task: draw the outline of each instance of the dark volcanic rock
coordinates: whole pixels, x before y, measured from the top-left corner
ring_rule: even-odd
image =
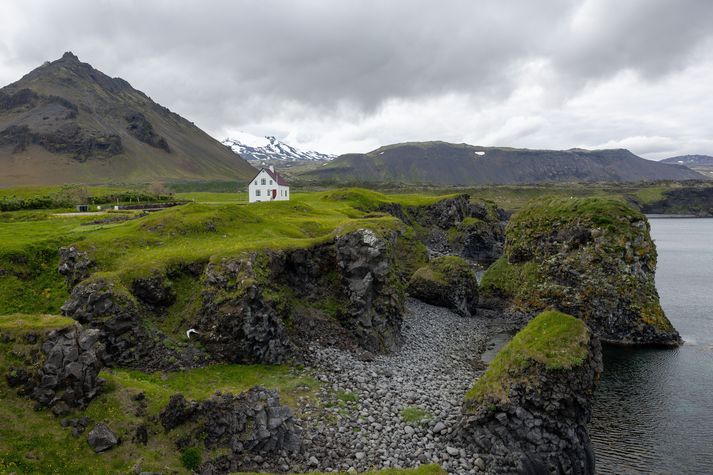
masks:
[[[99,331],[95,329],[84,329],[79,323],[72,326],[49,332],[42,341],[41,350],[43,358],[35,374],[25,368],[12,367],[6,376],[9,386],[19,387],[19,392],[28,395],[42,407],[49,407],[57,415],[65,414],[72,408],[84,408],[101,390],[101,380],[97,377],[104,364],[104,346],[99,340]]]
[[[256,279],[255,268],[260,265],[256,254],[252,254],[241,259],[227,259],[217,264],[211,264],[205,269],[203,300],[203,306],[197,316],[196,327],[200,341],[204,344],[209,353],[225,361],[248,363],[277,363],[285,360],[290,350],[284,327],[274,305],[263,298],[263,291]]]
[[[476,276],[470,265],[462,259],[454,256],[444,256],[432,260],[428,265],[417,270],[412,277],[408,284],[407,291],[411,296],[428,303],[452,309],[456,313],[465,317],[469,317],[475,314],[478,301],[478,286]]]
[[[157,330],[144,326],[140,307],[133,296],[120,284],[103,278],[95,279],[91,278],[80,283],[74,287],[69,297],[62,307],[63,314],[69,316],[90,327],[100,329],[100,338],[106,348],[106,362],[147,370],[175,370],[204,364],[208,358],[204,351],[190,345],[178,347],[164,344],[166,337]]]
[[[174,303],[176,297],[175,293],[162,275],[152,275],[151,277],[139,278],[133,281],[132,286],[132,293],[141,301],[149,305],[167,307]]]
[[[582,342],[586,347],[586,355],[581,362],[565,368],[550,368],[545,364],[532,360],[523,367],[510,367],[507,377],[499,378],[503,385],[503,395],[493,389],[473,400],[466,399],[462,418],[459,424],[458,435],[464,444],[477,452],[491,455],[490,472],[498,473],[594,475],[595,471],[595,462],[593,450],[586,427],[591,419],[591,410],[596,383],[602,370],[601,346],[596,336],[592,335]],[[529,358],[529,354],[521,353],[519,358]],[[584,332],[589,333],[585,326],[580,322]],[[537,338],[549,338],[545,333]],[[522,349],[510,348],[510,352]],[[481,378],[488,379],[488,373]]]
[[[207,400],[199,402],[187,402],[181,394],[172,396],[168,405],[160,415],[161,423],[167,431],[186,424],[190,424],[189,435],[182,441],[184,445],[192,440],[203,442],[208,450],[226,448],[230,450],[230,454],[208,462],[201,468],[201,473],[225,473],[233,470],[240,455],[248,452],[257,453],[278,453],[282,451],[293,452],[297,451],[301,444],[301,429],[296,423],[291,410],[286,406],[280,405],[277,392],[257,386],[239,395],[225,394],[217,394]]]
[[[337,264],[349,303],[345,314],[341,319],[343,324],[357,339],[362,347],[370,351],[379,352],[392,351],[399,346],[401,338],[400,330],[404,301],[403,293],[399,292],[397,282],[398,278],[394,270],[393,256],[390,251],[396,239],[395,233],[390,240],[377,236],[372,230],[361,229],[354,232],[338,237],[336,242],[337,256]]]
[[[81,252],[74,246],[69,246],[59,248],[60,262],[58,268],[60,274],[64,275],[70,288],[74,287],[75,285],[89,276],[90,272],[94,265],[93,261],[89,257],[87,252]]]
[[[110,449],[119,444],[119,440],[117,437],[106,424],[99,423],[91,430],[87,437],[87,442],[95,452],[99,453]]]

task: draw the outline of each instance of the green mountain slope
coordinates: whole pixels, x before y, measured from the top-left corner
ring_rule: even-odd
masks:
[[[34,184],[137,182],[172,180],[249,179],[255,172],[252,166],[190,122],[157,103],[122,79],[109,77],[70,53],[65,53],[61,59],[41,65],[16,82],[0,89],[0,186]]]
[[[567,182],[632,182],[646,180],[701,180],[703,176],[683,166],[664,164],[643,159],[626,150],[592,150],[574,149],[561,151],[520,149],[500,147],[482,147],[465,144],[454,144],[443,142],[413,142],[386,146],[365,154],[351,154],[343,155],[323,166],[304,171],[301,176],[304,180],[330,182],[380,182],[445,185],[467,185]]]

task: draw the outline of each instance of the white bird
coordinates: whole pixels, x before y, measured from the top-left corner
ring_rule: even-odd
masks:
[[[192,333],[199,334],[195,329],[192,328],[186,331],[187,338],[189,338],[190,340],[190,336]]]

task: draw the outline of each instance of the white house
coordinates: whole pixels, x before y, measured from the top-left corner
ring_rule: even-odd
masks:
[[[280,174],[275,171],[273,165],[268,168],[262,168],[258,173],[251,181],[248,188],[249,192],[249,202],[274,201],[280,201],[289,200],[289,186],[286,180]]]

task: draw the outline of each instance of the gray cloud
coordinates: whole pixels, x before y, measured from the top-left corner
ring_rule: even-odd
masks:
[[[711,109],[678,88],[710,95],[710,88],[697,82],[699,66],[713,72],[711,49],[713,2],[702,0],[593,0],[428,1],[398,0],[319,1],[315,0],[173,1],[46,1],[4,3],[0,26],[0,82],[7,84],[43,62],[70,50],[108,74],[123,77],[155,99],[219,137],[238,130],[286,136],[296,144],[336,152],[363,150],[390,142],[439,138],[477,143],[560,148],[585,145],[630,144],[635,151],[660,158],[662,143],[673,152],[709,147],[698,152],[713,154],[710,131],[700,124],[711,123]],[[682,114],[675,118],[655,116],[655,111]],[[645,90],[651,95],[631,101]],[[689,102],[671,107],[683,97]]]

